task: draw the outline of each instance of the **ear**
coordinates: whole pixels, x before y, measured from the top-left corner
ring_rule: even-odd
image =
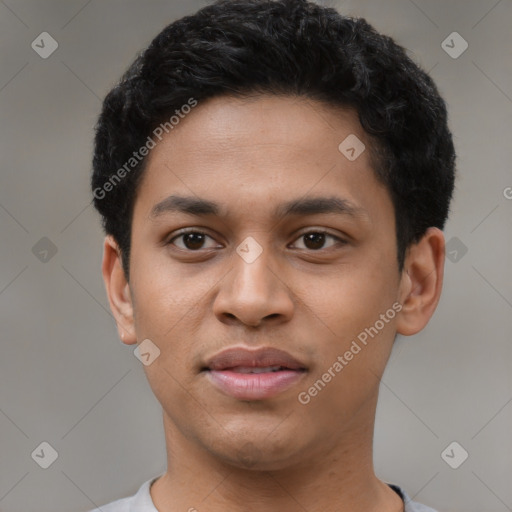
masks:
[[[438,228],[430,227],[420,241],[408,248],[401,277],[399,301],[402,305],[402,309],[397,317],[397,333],[407,336],[415,334],[424,328],[434,313],[441,295],[444,273],[445,251],[445,242],[443,232]]]
[[[102,272],[111,310],[115,318],[119,335],[123,343],[130,345],[136,343],[133,309],[130,288],[123,269],[121,252],[116,242],[112,236],[106,236],[104,244],[104,250],[102,266]]]

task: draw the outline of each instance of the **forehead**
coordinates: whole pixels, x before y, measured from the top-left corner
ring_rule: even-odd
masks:
[[[369,148],[369,143],[355,111],[331,107],[317,101],[296,97],[272,96],[257,96],[249,99],[218,97],[201,103],[171,132],[165,135],[149,155],[135,207],[148,218],[170,195],[195,196],[215,202],[226,215],[231,211],[252,209],[254,218],[261,213],[282,213],[284,203],[294,201],[301,197],[338,197],[354,207],[371,215],[379,215],[379,208],[391,206],[388,194],[376,178],[371,166],[369,150],[365,149],[355,160],[351,160],[339,149],[344,140],[361,145],[355,149]]]

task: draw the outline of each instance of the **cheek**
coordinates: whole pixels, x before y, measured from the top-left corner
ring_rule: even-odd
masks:
[[[341,275],[326,281],[320,289],[312,287],[308,297],[311,307],[313,323],[317,318],[316,358],[316,365],[306,388],[317,382],[318,398],[311,401],[320,404],[327,400],[331,403],[340,405],[335,409],[341,414],[345,411],[350,411],[362,400],[369,396],[378,388],[378,384],[391,350],[395,333],[396,311],[392,308],[396,301],[396,286],[388,276],[394,275],[384,268],[382,263],[372,266],[366,265],[346,271]],[[322,381],[328,380],[325,386],[319,381],[325,373],[329,373]]]
[[[370,264],[360,262],[349,267],[341,266],[337,271],[320,282],[316,279],[309,287],[305,287],[303,300],[311,309],[312,313],[319,319],[318,328],[323,330],[327,336],[338,340],[340,347],[349,340],[357,336],[360,332],[374,324],[394,303],[397,292],[397,284],[389,277],[394,275],[390,270],[384,267],[384,263],[374,262]]]
[[[172,339],[174,333],[182,330],[184,325],[190,328],[189,320],[198,304],[198,299],[214,284],[204,280],[191,279],[168,264],[159,264],[149,260],[145,262],[143,258],[138,260],[138,265],[133,267],[132,278],[132,285],[135,306],[134,311],[136,328],[138,337],[142,336],[165,340]]]
[[[177,359],[167,357],[164,353],[149,366],[144,368],[147,380],[156,399],[161,405],[165,415],[169,417],[174,425],[188,438],[187,431],[194,430],[194,425],[201,424],[206,425],[208,418],[208,404],[203,404],[202,397],[195,393],[186,374],[180,373],[182,365]]]
[[[393,344],[394,332],[393,319],[389,323],[377,324],[376,328],[374,319],[371,324],[366,323],[367,327],[352,327],[349,334],[343,334],[332,340],[329,345],[318,349],[317,362],[310,375],[301,388],[302,394],[297,397],[299,403],[304,404],[309,417],[314,421],[324,417],[324,425],[347,425],[358,413],[364,405],[377,398],[380,381]],[[358,321],[361,326],[365,325],[363,313]],[[340,326],[339,333],[346,327]]]

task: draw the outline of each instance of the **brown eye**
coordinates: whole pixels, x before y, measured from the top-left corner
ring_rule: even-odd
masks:
[[[344,244],[345,242],[339,238],[326,232],[322,231],[309,231],[311,232],[304,233],[299,237],[299,241],[301,238],[304,242],[305,249],[316,251],[323,249],[325,249],[324,245],[327,239],[331,239],[339,243]],[[335,243],[330,246],[331,247],[337,243]]]
[[[169,243],[175,245],[181,249],[185,250],[196,251],[206,248],[212,248],[210,247],[204,247],[205,239],[210,238],[207,234],[197,231],[188,231],[190,232],[185,232],[173,238]],[[182,245],[176,244],[174,242],[179,239],[182,239]]]

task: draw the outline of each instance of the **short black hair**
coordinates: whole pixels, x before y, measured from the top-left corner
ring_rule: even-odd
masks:
[[[114,237],[121,251],[124,271],[128,280],[132,216],[137,189],[147,159],[134,152],[148,143],[151,134],[163,123],[167,132],[172,128],[169,117],[184,107],[217,96],[249,97],[254,94],[299,96],[323,102],[329,106],[356,109],[362,126],[372,143],[369,152],[376,177],[387,187],[394,205],[399,271],[403,269],[407,246],[419,241],[429,227],[444,228],[454,188],[456,157],[451,133],[448,126],[446,105],[431,77],[408,57],[405,49],[389,37],[378,33],[365,19],[343,16],[333,8],[321,6],[306,0],[220,0],[166,26],[135,60],[118,83],[106,96],[96,127],[92,182],[95,207],[101,214],[105,231]]]

